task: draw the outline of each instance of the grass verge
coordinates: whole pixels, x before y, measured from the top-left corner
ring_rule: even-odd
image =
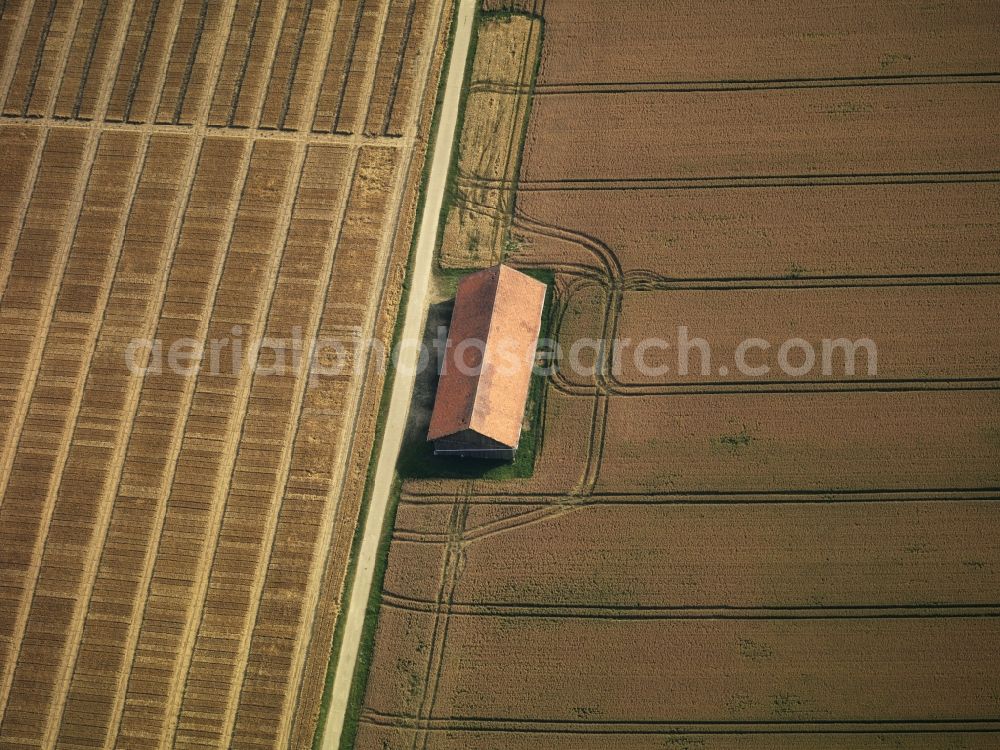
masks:
[[[368,599],[357,661],[352,681],[339,750],[350,750],[354,746],[372,658],[382,589],[401,488],[407,469],[418,457],[418,450],[430,448],[424,441],[420,447],[404,442],[379,540],[372,585]],[[415,252],[420,219],[425,209],[427,188],[447,79],[447,72],[452,58],[459,0],[453,0],[452,21],[442,67],[419,191],[406,275],[402,287],[401,301],[392,339],[394,348],[400,341],[412,281],[412,259]],[[545,398],[545,378],[537,376],[533,378],[529,399],[529,428],[522,439],[515,464],[480,466],[474,475],[497,480],[531,475],[541,440],[541,420]],[[369,511],[377,460],[383,440],[391,393],[396,373],[390,362],[381,397],[375,435],[358,522],[352,544],[342,601],[349,601],[355,584],[357,560]],[[477,46],[479,24],[482,17],[501,17],[507,13],[483,13],[477,4],[458,114],[458,129],[452,151],[442,213],[445,217],[454,199],[454,186],[458,168],[458,152]],[[344,634],[344,619],[338,617],[313,746],[317,750],[321,746]],[[525,271],[549,285],[543,316],[542,336],[547,336],[552,320],[553,275],[546,271]],[[463,272],[442,270],[436,263],[432,280],[452,290]],[[470,476],[465,471],[452,466],[451,473],[438,473],[433,476]],[[444,221],[439,226],[436,247],[443,241]],[[526,117],[521,149],[527,125]]]
[[[393,487],[389,510],[380,540],[374,580],[366,612],[361,648],[351,690],[340,747],[349,748],[353,746],[366,681],[369,659],[388,548],[388,535],[393,527],[399,491],[398,481]],[[392,336],[393,348],[400,342],[405,318],[405,311],[412,287],[412,261],[416,248],[419,224],[425,208],[427,189],[447,80],[447,73],[453,51],[459,0],[452,0],[451,18],[447,45],[441,68],[432,121],[428,136],[428,144],[422,171],[406,272],[401,290],[400,305]],[[383,441],[391,394],[396,374],[390,358],[379,406],[379,411],[362,500],[350,554],[341,601],[349,601],[354,587],[357,562],[372,493],[377,460]],[[338,616],[335,629],[317,725],[312,744],[313,750],[320,750],[332,696],[333,685],[344,635],[344,618]]]

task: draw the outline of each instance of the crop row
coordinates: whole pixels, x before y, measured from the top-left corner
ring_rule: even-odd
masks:
[[[326,34],[338,9],[336,0],[296,0],[290,2],[278,42],[259,122],[262,128],[295,130],[308,125],[304,120],[312,83],[317,76],[320,56],[329,42]]]
[[[251,638],[247,670],[233,737],[234,746],[272,746],[285,731],[300,688],[309,635],[331,533],[340,509],[339,479],[350,445],[353,405],[360,382],[350,368],[339,375],[319,377],[306,392],[293,445],[288,474],[276,522],[276,529]],[[398,154],[394,149],[364,148],[360,153],[333,266],[331,286],[324,301],[319,328],[319,338],[337,337],[344,342],[348,362],[364,353],[355,348],[369,328],[370,300],[383,283],[380,245],[391,238],[386,223],[391,210],[392,185],[397,176]],[[260,711],[281,715],[284,724],[260,722]],[[319,694],[304,696],[310,704],[319,700]]]
[[[9,115],[43,116],[47,113],[50,97],[54,95],[62,71],[63,53],[61,42],[70,36],[74,21],[74,3],[51,0],[48,2],[24,3],[19,9],[21,14],[30,11],[19,55],[3,106],[3,113]],[[16,8],[10,8],[11,22],[15,23]],[[6,53],[7,46],[1,48]]]
[[[238,0],[232,22],[217,85],[215,89],[208,119],[209,124],[219,126],[249,126],[255,123],[260,99],[267,84],[268,73],[273,56],[272,37],[279,32],[284,0]]]
[[[180,700],[176,684],[190,655],[188,641],[200,615],[238,441],[245,423],[251,368],[223,357],[217,372],[204,368],[198,375],[171,484],[131,668],[119,734],[120,741],[127,743],[153,743],[170,732],[174,703]],[[261,335],[282,253],[285,207],[289,204],[297,177],[295,147],[285,142],[256,142],[207,329],[208,340],[222,340],[232,335],[236,325],[251,342]]]
[[[6,278],[0,310],[0,342],[5,355],[0,370],[0,422],[3,440],[3,476],[7,477],[15,452],[12,444],[17,438],[17,426],[23,420],[24,403],[21,390],[31,388],[55,296],[55,290],[69,251],[69,233],[64,226],[75,220],[78,194],[83,188],[89,143],[85,133],[57,130],[47,134],[30,191],[20,198],[29,200],[20,215],[20,234],[12,241],[7,254]],[[23,174],[26,165],[22,163],[20,170]]]
[[[79,640],[80,644],[71,677],[59,736],[61,741],[87,747],[103,747],[113,741],[124,698],[118,682],[129,669],[158,540],[165,499],[194,386],[194,378],[167,370],[143,383],[106,532],[95,569],[92,592]],[[221,271],[236,202],[242,185],[248,148],[238,140],[207,139],[201,151],[154,335],[163,341],[204,337],[215,288]]]
[[[205,98],[210,98],[208,124],[223,127],[253,127],[347,133],[404,134],[420,96],[418,63],[441,7],[439,0],[235,0],[229,3],[200,0],[137,0],[132,7],[124,0],[54,0],[25,5],[5,4],[0,21],[0,40],[19,45],[2,111],[5,115],[89,119],[103,116],[112,122],[195,124]],[[17,39],[18,22],[25,20],[23,38]],[[100,111],[102,93],[109,97],[105,112]],[[366,127],[371,96],[375,102]]]
[[[177,741],[186,744],[199,738],[226,745],[231,724],[230,708],[238,697],[269,554],[274,543],[276,520],[289,470],[289,451],[308,378],[304,368],[253,378],[246,414],[212,564],[204,607],[186,683],[179,717]],[[348,150],[328,147],[311,148],[305,163],[265,330],[268,338],[290,340],[298,328],[309,339],[315,334],[321,305],[329,284],[346,175],[350,177]]]
[[[315,132],[355,133],[364,114],[368,94],[365,85],[374,56],[378,54],[378,37],[384,22],[387,0],[343,0],[328,57],[312,127]]]
[[[374,87],[367,114],[365,132],[369,135],[403,135],[418,104],[419,91],[414,90],[419,84],[419,62],[427,56],[424,50],[427,37],[433,32],[435,2],[431,0],[392,0],[383,41],[383,52],[379,57],[375,73]]]
[[[115,48],[115,42],[126,27],[128,16],[126,0],[109,0],[108,4],[84,3],[79,18],[77,33],[73,33],[65,68],[62,73],[54,108],[55,117],[62,118],[94,119],[102,88],[106,88],[111,81],[106,80],[112,64],[112,52]],[[45,3],[35,3],[36,9]],[[41,111],[46,103],[42,102]]]
[[[136,169],[137,146],[133,139],[107,136],[102,140],[76,231],[73,252],[61,282],[57,305],[2,510],[17,515],[11,527],[34,538],[31,544],[22,536],[8,546],[15,554],[32,556],[29,564],[9,567],[18,577],[18,620],[12,631],[17,647],[17,658],[0,735],[49,744],[67,670],[67,650],[76,644],[95,552],[99,546],[138,392],[138,382],[123,364],[122,355],[132,337],[149,334],[158,311],[158,302],[174,249],[173,216],[178,210],[191,143],[187,137],[159,137],[150,143],[131,203],[125,199],[133,186],[127,175]],[[130,209],[113,277],[109,273],[108,247],[118,248],[113,238],[120,230],[122,205]],[[66,371],[68,361],[90,357]]]
[[[5,189],[0,195],[0,245],[9,249],[0,261],[0,290],[5,289],[13,257],[23,216],[29,202],[37,168],[43,133],[36,128],[15,126],[0,126],[0,152],[5,154]]]

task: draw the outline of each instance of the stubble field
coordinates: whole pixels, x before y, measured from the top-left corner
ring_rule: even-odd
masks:
[[[0,203],[0,743],[4,747],[311,747],[374,433],[383,373],[359,342],[391,337],[405,272],[420,177],[451,6],[442,0],[225,0],[41,0],[0,2],[0,150],[4,163]],[[164,352],[184,338],[226,342],[217,370],[129,373],[125,354],[134,339],[161,340]],[[353,368],[314,380],[303,364],[269,375],[267,353],[250,354],[254,340],[338,338]],[[147,349],[139,348],[138,365],[154,364]],[[248,348],[234,355],[237,338]]]
[[[999,13],[989,2],[851,4],[828,8],[783,2],[749,6],[572,0],[491,2],[483,8],[542,15],[545,33],[512,223],[518,241],[507,262],[556,272],[552,333],[567,345],[579,338],[674,336],[682,324],[720,350],[709,373],[648,375],[599,351],[590,377],[561,368],[545,383],[539,453],[530,479],[408,480],[397,509],[356,748],[674,748],[751,749],[991,748],[1000,736],[1000,560],[1000,372],[992,335],[1000,276],[997,106]],[[722,354],[744,337],[871,337],[879,344],[878,374],[741,377],[721,374]],[[489,178],[478,182],[484,195],[511,182]]]

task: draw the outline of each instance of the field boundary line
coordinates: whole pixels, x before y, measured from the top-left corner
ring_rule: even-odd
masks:
[[[239,654],[233,678],[227,690],[226,722],[221,735],[223,746],[230,747],[245,683],[247,666],[268,571],[271,562],[281,509],[285,498],[306,399],[312,359],[311,345],[303,354],[305,361],[296,377],[292,400],[297,407],[294,420],[290,420],[282,445],[282,453],[269,513],[264,544],[261,548],[251,585],[250,608],[245,619],[245,626],[240,639]],[[337,211],[336,225],[328,244],[321,278],[326,277],[325,285],[317,288],[309,314],[309,331],[306,341],[314,341],[319,333],[327,300],[334,283],[334,271],[353,186],[355,182],[361,150],[354,148],[348,153],[348,164],[340,183],[342,194]]]
[[[11,35],[8,49],[4,51],[3,67],[0,71],[0,111],[5,108],[10,88],[20,55],[33,7],[33,0],[21,0],[18,9],[19,14]],[[4,8],[5,14],[10,8],[11,2],[7,2]]]
[[[361,89],[362,95],[361,101],[365,103],[364,107],[359,107],[355,115],[355,121],[351,126],[351,132],[357,136],[364,134],[366,125],[374,97],[379,62],[385,45],[389,19],[391,15],[393,4],[398,0],[381,0],[382,8],[377,27],[378,31],[373,40],[369,54],[369,66],[365,73]],[[347,62],[347,79],[345,83],[345,93],[349,82],[351,63]],[[339,124],[340,120],[338,113],[335,124]]]
[[[578,178],[521,180],[518,189],[527,192],[550,192],[670,190],[760,188],[785,188],[960,183],[992,183],[1000,181],[1000,170],[976,170],[971,171],[898,172],[892,173],[845,173],[782,175],[742,175],[685,177],[613,178],[582,177]],[[502,187],[504,181],[475,178],[475,183],[493,187]]]
[[[23,231],[28,209],[37,183],[42,157],[49,133],[48,129],[38,129],[31,164],[26,175],[25,183],[15,215],[11,225],[10,233],[7,238],[3,238],[5,251],[0,258],[0,310],[4,299],[16,249]],[[0,505],[2,505],[4,492],[0,489]]]
[[[104,530],[110,521],[113,504],[112,485],[107,481],[102,488],[94,525],[96,533],[90,542],[86,560],[83,564],[82,595],[74,598],[66,646],[61,654],[54,688],[56,696],[47,720],[44,742],[45,746],[53,746],[63,713],[63,708],[71,677],[70,669],[79,646],[87,610],[82,605],[84,601],[89,603],[104,538]],[[158,298],[153,300],[146,311],[139,334],[154,331],[175,255],[178,235],[184,211],[184,199],[180,199],[172,209],[175,213],[167,236],[160,251],[162,263],[158,268],[156,283]],[[125,460],[127,446],[130,441],[143,380],[130,375],[126,381],[127,394],[121,422],[118,426],[112,461],[113,470],[108,473],[108,479],[120,472]],[[142,167],[135,179],[130,199],[129,216],[124,226],[122,248],[123,253],[138,187],[145,176],[151,138],[147,137],[143,145]],[[102,323],[94,342],[94,350],[100,344],[100,334],[104,332],[107,309],[105,305]],[[185,177],[177,181],[182,188],[185,184]],[[63,480],[61,474],[56,499]],[[190,143],[187,148],[194,148],[196,144]],[[113,289],[109,287],[108,301]]]
[[[220,474],[213,485],[215,504],[209,516],[209,524],[205,534],[206,544],[200,553],[192,593],[192,606],[184,626],[172,675],[171,684],[176,685],[181,677],[185,679],[189,670],[198,629],[195,625],[201,621],[209,582],[210,564],[205,564],[214,557],[236,465],[238,452],[244,436],[248,404],[260,351],[253,366],[244,367],[239,376],[238,387],[235,391],[232,429],[227,430],[226,444],[220,448],[220,455],[225,457],[220,464]],[[277,280],[283,262],[292,212],[299,191],[305,155],[305,143],[296,143],[293,166],[289,173],[272,239],[276,244],[280,242],[281,252],[271,254],[272,260],[261,288],[266,301],[257,309],[252,329],[244,331],[249,338],[264,332],[270,314]],[[182,695],[182,691],[174,689],[164,708],[164,720],[160,735],[161,744],[172,744],[176,737]]]
[[[743,504],[756,502],[801,504],[847,502],[865,503],[914,502],[1000,501],[1000,487],[946,487],[910,489],[813,489],[730,491],[673,491],[639,490],[631,492],[594,492],[587,504],[602,505],[647,503],[658,504]],[[501,495],[486,492],[469,496],[471,502],[483,504],[516,505],[526,504],[536,506],[548,499],[566,499],[566,492],[538,492],[511,490]],[[401,502],[416,505],[450,505],[455,499],[437,492],[421,494],[411,490],[401,498]]]
[[[58,61],[53,70],[53,80],[49,92],[48,99],[43,106],[46,117],[52,117],[58,100],[60,85],[65,73],[72,47],[72,43],[79,26],[85,0],[76,0],[72,17],[67,26],[67,33],[62,41],[58,56]],[[29,100],[34,98],[34,87]]]
[[[708,381],[699,384],[669,383],[616,383],[609,391],[610,395],[623,398],[637,397],[664,398],[687,395],[757,394],[852,393],[884,393],[940,391],[985,391],[1000,390],[1000,375],[995,377],[973,378],[905,378],[880,380],[812,381]],[[569,396],[592,397],[599,391],[592,386],[572,383],[561,378],[553,378],[552,384],[556,390]]]
[[[701,93],[766,90],[833,88],[887,86],[971,84],[1000,83],[1000,72],[996,71],[979,72],[926,74],[827,77],[772,79],[733,79],[678,81],[612,82],[555,82],[539,85],[537,94],[543,96],[559,96],[675,93]],[[490,87],[478,89],[505,93],[518,88],[516,84],[494,84]]]
[[[826,620],[849,619],[867,620],[890,619],[980,618],[1000,618],[1000,604],[891,604],[770,606],[700,605],[655,606],[536,603],[531,604],[468,602],[448,603],[448,613],[452,616],[510,618],[555,618],[616,621],[637,620]],[[431,614],[437,611],[438,602],[383,591],[384,605],[399,610]],[[438,542],[440,547],[448,542]]]
[[[273,77],[278,55],[280,40],[287,20],[290,0],[282,0],[282,8],[280,12],[280,22],[276,19],[270,37],[266,40],[267,50],[264,59],[269,61],[266,70],[266,74],[262,74],[254,102],[249,107],[252,111],[247,120],[248,123],[255,123],[259,126],[261,119],[269,85]],[[248,45],[243,72],[241,76],[240,94],[239,99],[243,100],[243,86],[256,34],[260,30],[257,26],[253,37]],[[230,120],[230,126],[235,125],[235,118],[236,112],[240,107],[238,100]]]
[[[417,353],[407,350],[401,358],[400,369],[392,384],[385,430],[376,461],[371,497],[364,516],[362,541],[354,565],[354,580],[349,599],[340,616],[345,622],[340,652],[338,657],[322,746],[326,750],[335,750],[339,747],[358,656],[368,601],[374,578],[376,556],[389,502],[402,435],[413,387],[413,377],[403,374],[413,371]],[[425,314],[425,301],[428,291],[450,164],[457,132],[458,106],[464,84],[466,65],[477,4],[476,0],[460,0],[453,23],[456,30],[447,70],[442,72],[446,79],[427,182],[426,201],[418,221],[417,238],[411,262],[411,283],[403,314],[402,338],[420,338]]]
[[[87,333],[88,342],[81,356],[82,367],[73,390],[66,421],[41,505],[43,509],[38,538],[31,542],[38,552],[33,551],[32,566],[36,583],[47,540],[48,527],[62,481],[63,473],[75,433],[83,398],[83,386],[86,382],[96,349],[97,340],[102,329],[111,290],[118,273],[118,265],[124,243],[124,234],[132,209],[131,202],[122,222],[116,229],[113,241],[117,247],[114,264],[102,295],[100,319],[93,322],[93,330]],[[8,671],[5,675],[3,699],[0,703],[0,734],[12,684],[19,660],[23,639],[35,594],[35,584],[26,587],[21,602],[15,633],[11,645],[13,649]],[[11,470],[4,475],[0,490],[0,497],[5,496],[8,483],[13,474],[13,464],[19,451],[25,425],[22,420],[11,459]],[[145,143],[129,176],[134,189],[145,159]],[[25,418],[30,411],[34,398],[34,387],[25,402]],[[40,372],[47,345],[47,340],[40,354],[36,371]],[[89,187],[89,175],[81,204],[81,215]],[[77,228],[75,224],[70,249],[75,243]],[[53,311],[53,323],[59,295],[57,294]]]
[[[165,476],[150,537],[151,543],[146,552],[142,576],[138,588],[139,594],[133,603],[122,664],[130,666],[122,668],[117,677],[117,688],[109,719],[105,742],[118,735],[126,703],[128,688],[135,661],[139,637],[142,627],[155,566],[161,546],[163,529],[176,471],[197,384],[197,375],[193,374],[185,384],[184,399],[184,417],[172,437],[167,462],[169,468]],[[218,266],[214,269],[212,295],[206,300],[207,308],[198,326],[201,340],[207,336],[221,281],[229,255],[229,250],[254,148],[252,143],[245,142],[230,204],[227,208],[228,228],[223,239],[225,247],[220,253]],[[198,174],[201,152],[195,161],[194,175]]]
[[[341,509],[342,493],[352,458],[356,437],[353,427],[358,421],[367,379],[367,369],[374,355],[370,354],[366,362],[365,377],[353,377],[345,393],[343,410],[353,414],[352,419],[343,419],[338,441],[343,451],[332,474],[327,498],[329,521],[317,541],[317,556],[322,558],[322,565],[314,565],[309,580],[301,626],[301,635],[295,641],[290,683],[294,686],[288,693],[281,721],[281,736],[290,736],[292,728],[292,709],[300,693],[305,674],[305,663],[311,643],[334,532]],[[393,221],[383,228],[383,234],[379,244],[379,254],[371,261],[381,266],[379,294],[379,303],[383,299],[392,259],[409,162],[408,151],[398,158],[393,177],[393,195],[384,215]],[[365,309],[361,327],[364,335],[370,336],[376,327],[382,304],[369,304]]]
[[[33,393],[39,372],[39,367],[53,319],[56,302],[61,291],[70,251],[77,229],[77,224],[97,150],[97,134],[89,134],[83,147],[66,215],[75,218],[70,229],[68,220],[64,222],[59,235],[59,249],[53,258],[49,284],[34,329],[31,346],[17,390],[18,394]],[[33,583],[22,592],[14,631],[7,655],[2,663],[6,669],[0,677],[0,732],[2,727],[21,644],[28,617],[25,596],[29,602],[34,593]],[[21,435],[31,399],[20,398],[17,402],[10,424],[5,427],[0,455],[0,498],[6,498],[6,492],[11,476],[16,452],[14,438]],[[38,564],[51,518],[52,507],[43,507],[39,525],[38,538],[32,540],[32,563],[27,574],[30,580],[37,579]],[[0,509],[7,503],[0,501]]]
[[[707,720],[607,720],[519,718],[469,716],[459,716],[421,721],[412,717],[366,709],[364,721],[374,725],[435,732],[495,732],[579,734],[656,734],[673,733],[738,734],[777,733],[814,734],[871,732],[880,733],[900,731],[909,732],[1000,732],[1000,718],[864,719],[737,720],[729,721]],[[748,729],[748,727],[760,727],[766,729]]]
[[[252,140],[268,140],[354,146],[378,146],[388,148],[405,148],[412,145],[412,140],[395,136],[371,136],[364,134],[326,133],[321,132],[252,128],[239,126],[197,125],[155,123],[119,122],[91,120],[69,120],[0,115],[0,125],[29,125],[44,130],[55,128],[106,131],[121,130],[157,134],[188,133],[207,137],[211,135],[241,138]]]

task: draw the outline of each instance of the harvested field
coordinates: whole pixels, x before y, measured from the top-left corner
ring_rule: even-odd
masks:
[[[540,20],[522,15],[482,17],[478,26],[475,57],[465,105],[465,112],[459,144],[453,199],[447,211],[440,264],[446,268],[482,268],[500,261],[509,240],[514,191],[532,86],[540,52],[542,25]]]
[[[383,5],[344,65],[364,71],[352,84],[356,115],[338,129],[314,132],[333,37],[350,2],[77,1],[0,3],[0,146],[6,169],[0,192],[0,747],[312,747],[385,374],[362,341],[390,339],[400,299],[451,4],[440,0],[392,4],[414,29],[407,37],[389,33]],[[349,366],[332,375],[325,361],[293,349],[317,338],[341,341]],[[391,127],[364,139],[365,114],[378,100]],[[405,71],[384,81],[374,73],[402,57]]]
[[[998,505],[987,500],[957,501],[943,497],[910,503],[863,502],[870,524],[857,525],[858,508],[849,503],[748,503],[732,506],[719,503],[677,504],[661,498],[642,496],[597,499],[574,512],[540,523],[523,522],[514,533],[506,533],[519,516],[545,506],[547,498],[536,498],[539,505],[478,505],[469,512],[464,569],[451,598],[453,610],[465,614],[583,616],[588,613],[641,619],[674,610],[808,610],[819,605],[846,609],[910,607],[919,602],[959,602],[970,607],[994,605],[1000,546],[992,532],[998,522]],[[400,607],[428,608],[436,600],[438,580],[414,579],[413,570],[436,570],[447,547],[448,506],[409,503],[402,506],[397,521],[397,538],[384,586],[387,599]],[[838,589],[830,590],[816,573],[838,580]],[[479,509],[504,514],[495,519],[486,518]],[[885,527],[895,530],[891,539],[880,538]],[[761,557],[760,549],[774,552]]]
[[[1000,520],[1000,357],[995,345],[1000,132],[996,128],[999,15],[988,2],[846,4],[835,7],[549,0],[543,4],[486,0],[488,10],[539,11],[546,27],[521,171],[514,177],[467,177],[478,192],[513,190],[516,245],[506,248],[508,263],[555,272],[554,335],[566,349],[584,337],[599,342],[573,360],[565,355],[546,384],[534,476],[514,479],[407,480],[399,500],[355,748],[672,748],[751,749],[986,748],[998,743],[1000,604],[996,600]],[[788,371],[774,366],[781,343],[799,338],[815,346],[839,338],[874,341],[878,368]],[[679,371],[676,347],[653,355],[654,373],[614,354],[608,340],[661,338],[677,346],[680,326],[710,344],[711,368],[696,351],[687,375]],[[751,377],[736,371],[733,351],[752,338],[770,343],[752,357],[772,367]],[[491,159],[488,147],[461,157]]]

